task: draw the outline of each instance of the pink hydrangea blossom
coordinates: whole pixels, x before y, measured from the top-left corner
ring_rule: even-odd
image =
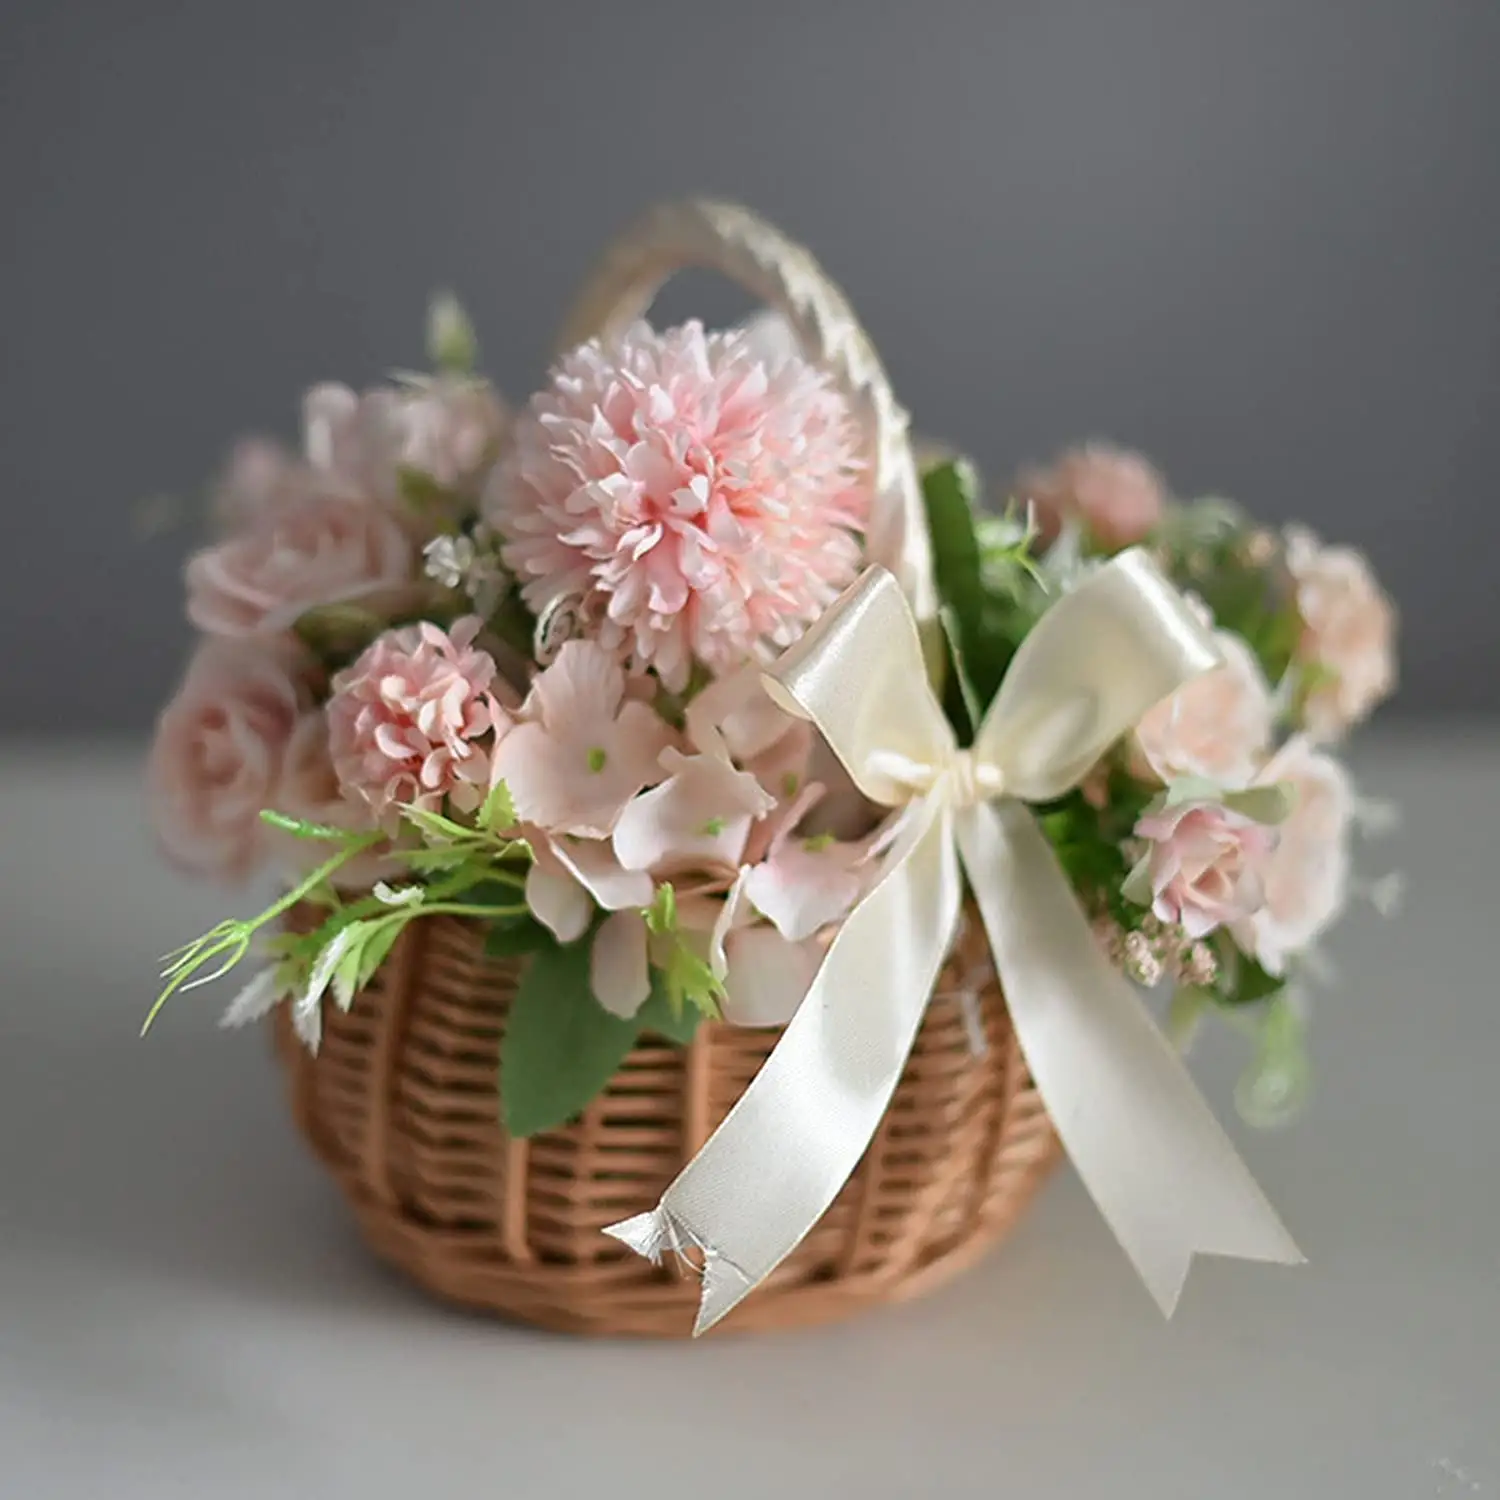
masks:
[[[625,671],[612,655],[594,640],[572,640],[562,646],[556,660],[534,679],[518,724],[501,742],[494,761],[494,776],[505,783],[519,818],[551,833],[598,839],[610,836],[623,810],[642,788],[659,782],[667,775],[659,760],[674,734],[651,706],[628,696]]]
[[[1296,584],[1298,609],[1304,625],[1297,659],[1319,672],[1303,701],[1304,721],[1315,740],[1335,741],[1388,696],[1396,684],[1395,611],[1363,555],[1348,547],[1325,547],[1305,528],[1288,529],[1286,560]]]
[[[1163,479],[1142,455],[1103,443],[1091,443],[1064,453],[1047,468],[1026,471],[1017,480],[1017,496],[1033,505],[1039,529],[1046,540],[1054,539],[1068,521],[1080,523],[1097,545],[1113,552],[1144,539],[1157,527],[1165,511],[1167,492]]]
[[[660,758],[667,777],[661,784],[633,799],[621,814],[612,835],[619,862],[627,869],[651,870],[664,875],[691,870],[734,871],[743,855],[752,825],[775,806],[775,798],[764,789],[752,773],[736,768],[728,756],[710,751],[686,754],[670,746]]]
[[[601,642],[636,668],[653,667],[673,689],[685,684],[694,658],[717,670],[739,664],[763,647],[787,646],[856,574],[871,493],[859,460],[857,427],[847,404],[820,372],[794,355],[764,363],[743,331],[709,334],[692,322],[663,334],[639,323],[614,344],[589,343],[568,355],[516,423],[513,450],[497,471],[486,501],[487,516],[504,540],[503,559],[522,581],[525,600],[539,614],[564,599],[578,606]]]
[[[1162,921],[1180,926],[1189,938],[1196,939],[1249,916],[1263,905],[1265,872],[1277,839],[1275,830],[1221,802],[1193,798],[1142,816],[1134,830],[1137,837],[1150,841],[1144,867],[1149,881],[1152,912]]]
[[[572,838],[553,838],[544,831],[523,825],[520,830],[531,846],[535,857],[526,877],[525,897],[532,914],[562,942],[571,942],[585,933],[597,909],[612,912],[634,908],[638,911],[650,905],[655,889],[651,876],[643,871],[627,871],[621,866],[609,841]]]
[[[1135,742],[1148,767],[1163,783],[1187,776],[1205,777],[1223,786],[1244,787],[1254,775],[1271,740],[1275,718],[1272,692],[1256,656],[1242,638],[1229,631],[1216,631],[1213,637],[1224,664],[1194,679],[1151,709],[1136,728]]]
[[[160,716],[147,770],[153,817],[163,848],[174,862],[194,873],[227,880],[243,879],[258,867],[268,851],[269,830],[258,815],[276,804],[288,750],[303,711],[308,708],[315,665],[293,642],[281,641],[257,643],[210,640],[199,646],[178,692]]]
[[[294,484],[286,501],[257,512],[243,528],[193,555],[186,567],[189,619],[208,634],[236,637],[275,635],[287,631],[306,610],[319,605],[358,604],[383,614],[413,603],[421,594],[416,579],[416,550],[410,536],[393,514],[357,498],[297,489]]]
[[[1291,794],[1291,811],[1280,827],[1278,842],[1263,872],[1264,901],[1253,912],[1233,923],[1234,939],[1271,974],[1283,975],[1289,958],[1308,947],[1338,916],[1346,902],[1350,873],[1349,833],[1356,799],[1344,767],[1300,736],[1288,742],[1265,766],[1259,781],[1284,785]]]
[[[328,710],[330,754],[343,794],[361,799],[384,826],[395,828],[403,803],[435,811],[449,798],[456,810],[472,810],[482,802],[490,782],[492,752],[510,731],[514,695],[497,675],[493,658],[473,645],[481,622],[468,616],[446,632],[429,621],[382,634],[353,664],[334,679]]]

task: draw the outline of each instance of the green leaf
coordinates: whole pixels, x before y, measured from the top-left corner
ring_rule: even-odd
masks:
[[[927,471],[922,481],[933,548],[934,569],[941,598],[949,605],[966,636],[978,626],[984,606],[980,548],[975,532],[978,494],[978,474],[966,460],[952,460]]]
[[[527,1137],[561,1125],[579,1114],[608,1083],[634,1043],[641,1024],[638,1018],[624,1020],[604,1010],[592,996],[589,977],[590,942],[545,947],[534,954],[522,979],[511,1008],[501,1048],[500,1095],[503,1126],[514,1137]]]
[[[972,466],[962,460],[940,464],[923,474],[923,491],[933,548],[934,575],[939,595],[949,617],[943,621],[967,682],[954,685],[946,701],[951,718],[976,717],[968,702],[983,707],[992,700],[1017,645],[1035,619],[1034,595],[1039,595],[1024,557],[1031,538],[1022,530],[998,552],[992,546],[987,557],[984,534],[1003,529],[1009,538],[1011,524],[978,513],[979,480]]]
[[[1124,899],[1134,905],[1148,907],[1152,905],[1154,897],[1151,878],[1149,857],[1141,859],[1130,871],[1121,886],[1120,893]]]
[[[679,1045],[685,1046],[691,1041],[704,1017],[696,1007],[681,1006],[674,1010],[668,995],[664,976],[658,970],[652,970],[652,991],[636,1018],[642,1030],[656,1033]]]
[[[348,842],[351,838],[350,830],[297,818],[271,809],[262,809],[259,815],[263,822],[297,838],[333,842]]]
[[[490,832],[514,828],[517,818],[515,807],[507,786],[503,780],[497,780],[490,789],[481,807],[478,820],[479,826]]]
[[[399,810],[402,816],[420,831],[436,839],[473,843],[476,837],[476,830],[438,813],[406,803]]]
[[[968,726],[967,740],[976,734],[984,713],[984,705],[980,700],[969,673],[963,652],[961,628],[953,607],[944,605],[939,612],[939,619],[948,649],[951,671],[948,677],[944,706],[950,721],[958,722],[956,710],[960,708]],[[955,693],[959,696],[956,704],[945,701]]]
[[[393,852],[415,873],[430,874],[451,870],[463,865],[473,857],[472,847],[458,844],[443,844],[415,849],[402,849]]]
[[[406,925],[406,920],[399,915],[394,918],[388,918],[377,925],[367,938],[361,950],[356,980],[356,989],[362,991],[388,956]]]
[[[676,933],[677,919],[674,887],[669,882],[665,882],[657,887],[652,903],[643,913],[649,932],[654,935],[666,935]]]
[[[456,296],[450,290],[436,292],[430,301],[427,314],[426,343],[428,356],[435,370],[466,375],[475,368],[478,357],[478,343],[472,324]]]
[[[530,918],[492,921],[485,939],[485,953],[491,958],[507,958],[540,951],[556,943],[549,930]]]
[[[1256,1057],[1237,1083],[1235,1098],[1238,1111],[1249,1124],[1265,1128],[1283,1125],[1295,1115],[1305,1101],[1310,1082],[1310,1068],[1302,1024],[1285,997],[1277,997],[1268,1008],[1259,1033]]]
[[[435,510],[440,511],[454,499],[453,494],[424,471],[407,465],[398,465],[396,473],[398,491],[403,502],[411,509],[420,514]]]

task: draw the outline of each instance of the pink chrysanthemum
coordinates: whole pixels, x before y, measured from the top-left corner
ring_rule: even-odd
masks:
[[[480,804],[489,785],[492,747],[512,722],[495,695],[506,688],[497,680],[494,659],[472,645],[480,621],[472,617],[456,622],[448,633],[428,622],[383,633],[352,665],[335,678],[327,710],[329,751],[342,792],[365,803],[388,827],[403,803],[436,811],[448,797],[459,810],[471,810]]]
[[[613,344],[589,343],[566,356],[516,425],[513,450],[491,485],[487,516],[504,539],[503,560],[522,582],[525,601],[539,614],[560,599],[576,602],[590,631],[637,670],[651,665],[669,686],[681,687],[695,658],[716,670],[738,664],[763,646],[784,647],[821,613],[856,573],[870,499],[851,411],[823,374],[799,357],[764,362],[741,331],[709,334],[696,322],[660,334],[642,322]]]

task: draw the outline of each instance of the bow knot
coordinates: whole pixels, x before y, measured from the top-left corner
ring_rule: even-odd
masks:
[[[1047,612],[1023,641],[970,748],[960,748],[926,677],[917,625],[893,575],[872,567],[766,675],[767,691],[785,709],[814,723],[864,795],[902,812],[880,879],[841,925],[802,1004],[762,1069],[714,1135],[667,1190],[657,1209],[607,1231],[653,1259],[666,1247],[691,1244],[705,1251],[698,1332],[712,1325],[766,1277],[814,1226],[857,1165],[890,1101],[959,921],[966,884],[985,928],[1017,1040],[1050,1116],[1085,1185],[1161,1307],[1170,1312],[1197,1250],[1293,1264],[1302,1258],[1132,987],[1109,964],[1028,803],[1049,801],[1068,791],[1155,703],[1219,661],[1210,636],[1145,554],[1131,550],[1100,568]]]
[[[957,809],[967,809],[1000,796],[1005,791],[1005,778],[1000,768],[982,759],[971,749],[960,749],[955,754],[946,772],[945,777],[949,805]]]

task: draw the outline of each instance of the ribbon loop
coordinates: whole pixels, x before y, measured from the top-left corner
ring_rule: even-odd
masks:
[[[1220,661],[1212,639],[1184,600],[1143,552],[1132,548],[1099,569],[1047,611],[1023,641],[976,736],[975,752],[979,759],[1002,768],[1009,791],[1027,802],[1049,801],[1069,790],[1154,704]]]
[[[764,1279],[813,1227],[857,1165],[894,1091],[959,919],[965,876],[987,934],[1021,1049],[1076,1170],[1164,1312],[1174,1306],[1192,1257],[1198,1250],[1292,1264],[1302,1257],[1131,986],[1107,963],[1027,801],[1048,801],[1068,790],[1154,703],[1218,661],[1210,636],[1144,553],[1123,553],[1058,602],[1023,642],[970,750],[961,750],[926,679],[916,624],[893,576],[869,569],[766,675],[767,689],[784,708],[815,723],[862,791],[878,804],[904,808],[880,880],[847,917],[797,1013],[761,1071],[710,1140],[668,1189],[657,1209],[606,1231],[654,1260],[666,1249],[694,1244],[704,1253],[704,1292],[695,1332],[709,1328]]]
[[[934,779],[949,763],[957,748],[955,736],[930,690],[916,622],[893,575],[881,567],[868,568],[803,637],[773,664],[764,678],[767,691],[786,711],[815,723],[864,796],[884,807],[901,806],[912,798],[913,781],[902,776],[900,767],[928,767]]]

